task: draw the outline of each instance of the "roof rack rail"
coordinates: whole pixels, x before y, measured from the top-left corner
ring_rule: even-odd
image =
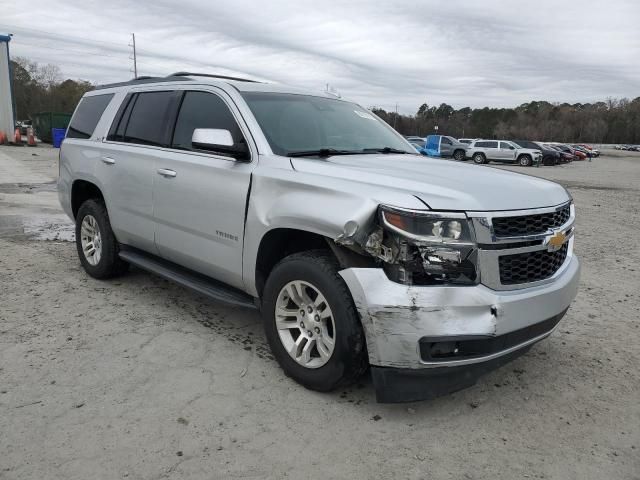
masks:
[[[177,81],[192,80],[181,76],[175,77],[173,76],[161,77],[141,76],[137,78],[127,81],[108,84],[100,85],[96,86],[94,90],[98,90],[123,86],[132,85],[162,82]]]
[[[181,72],[176,72],[169,75],[168,77],[177,77],[192,76],[203,77],[216,78],[220,79],[238,81],[256,83],[261,83],[261,82],[254,80],[244,78],[229,76],[212,74],[189,72],[179,71]]]

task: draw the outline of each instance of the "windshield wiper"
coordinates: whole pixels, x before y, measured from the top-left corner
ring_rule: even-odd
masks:
[[[393,148],[391,147],[382,147],[380,148],[367,148],[362,150],[362,152],[369,153],[373,153],[394,154],[410,154],[407,151]]]
[[[331,148],[322,148],[317,150],[297,151],[287,152],[286,156],[291,157],[301,157],[310,156],[327,157],[341,155],[350,155],[361,154],[363,151],[342,150]]]

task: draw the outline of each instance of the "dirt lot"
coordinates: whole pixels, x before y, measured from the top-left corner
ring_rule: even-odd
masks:
[[[222,306],[138,270],[114,281],[101,282],[84,275],[77,259],[70,226],[59,208],[53,182],[57,174],[57,151],[43,147],[37,149],[0,147],[0,479],[12,479],[305,478],[544,479],[640,479],[640,235],[640,154],[611,152],[597,160],[557,167],[507,168],[559,181],[568,188],[577,203],[577,252],[583,262],[582,287],[577,299],[556,332],[517,361],[483,378],[475,387],[433,401],[404,405],[377,405],[369,379],[348,390],[323,395],[306,390],[285,377],[269,353],[258,314],[241,309]]]

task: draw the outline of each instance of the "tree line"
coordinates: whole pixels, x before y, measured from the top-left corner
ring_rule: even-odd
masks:
[[[547,141],[602,143],[621,143],[640,144],[640,96],[632,100],[610,98],[605,101],[593,103],[558,104],[545,101],[533,101],[514,108],[465,108],[456,109],[444,102],[439,106],[420,105],[415,115],[404,115],[374,107],[373,111],[402,134],[424,136],[435,133],[445,134],[458,138],[491,138],[524,139]],[[49,111],[64,113],[72,113],[77,103],[84,93],[94,88],[91,83],[83,80],[64,79],[59,67],[50,64],[42,65],[22,57],[17,57],[11,62],[16,113],[16,119],[25,120],[40,112]]]
[[[24,120],[31,119],[36,113],[45,112],[72,113],[83,94],[95,87],[90,82],[82,80],[64,79],[60,69],[55,65],[50,64],[42,65],[22,57],[15,57],[11,62],[12,86],[15,105],[16,120]]]
[[[552,103],[545,101],[533,101],[514,108],[493,108],[487,107],[474,109],[467,107],[456,109],[445,103],[437,107],[425,103],[420,106],[415,115],[403,115],[373,107],[373,111],[402,134],[424,136],[436,133],[452,136],[456,138],[519,139],[578,143],[582,142],[591,143],[640,144],[640,96],[632,100],[610,98],[605,101],[593,103]]]

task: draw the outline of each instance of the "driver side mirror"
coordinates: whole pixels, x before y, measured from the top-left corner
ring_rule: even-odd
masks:
[[[249,149],[245,141],[234,143],[233,138],[229,130],[223,129],[218,129],[198,128],[194,130],[192,137],[192,144],[193,148],[214,152],[230,156],[238,160],[246,161],[250,159]]]

